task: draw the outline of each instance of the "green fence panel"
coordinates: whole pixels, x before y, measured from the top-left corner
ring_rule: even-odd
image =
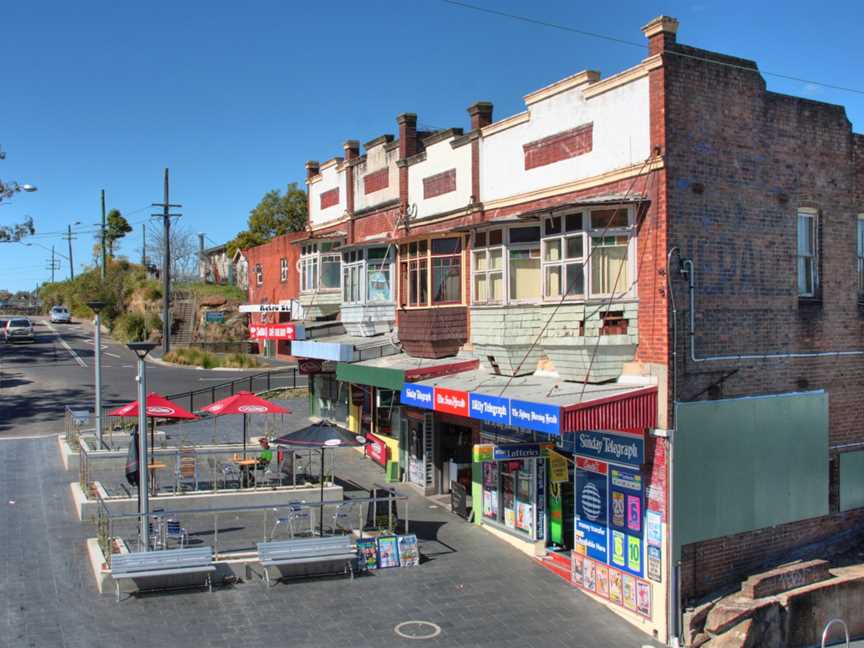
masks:
[[[674,520],[675,556],[680,556],[680,547],[691,543],[828,514],[828,394],[820,392],[681,403],[676,404],[676,429],[674,435]]]
[[[856,508],[864,507],[864,451],[857,451],[843,453],[839,455],[840,467],[839,483],[840,487],[840,510],[845,511]]]

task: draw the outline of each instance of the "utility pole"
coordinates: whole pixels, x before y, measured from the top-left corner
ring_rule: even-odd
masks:
[[[142,241],[141,264],[142,266],[146,266],[146,223],[142,223]]]
[[[71,223],[68,227],[66,236],[62,237],[68,241],[68,247],[69,257],[68,255],[69,264],[70,280],[74,280],[74,268],[73,264],[72,241],[74,238],[72,234],[72,226]]]
[[[101,269],[101,278],[103,282],[106,277],[106,251],[105,246],[106,224],[105,195],[104,188],[101,192]]]
[[[55,246],[52,244],[51,253],[50,267],[51,273],[51,283],[55,283],[55,270],[59,264],[59,262],[55,260]]]
[[[170,208],[183,206],[179,204],[171,204],[169,200],[169,171],[167,167],[164,172],[164,184],[163,203],[153,203],[152,206],[163,208],[162,214],[156,214],[152,216],[161,216],[163,220],[163,266],[162,270],[163,278],[163,334],[162,345],[163,353],[168,353],[170,349],[170,338],[171,328],[170,305],[170,221],[171,217],[179,217],[181,214],[170,214]]]

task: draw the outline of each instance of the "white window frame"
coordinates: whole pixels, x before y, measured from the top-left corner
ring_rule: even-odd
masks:
[[[365,276],[364,267],[364,252],[361,248],[357,250],[343,251],[342,256],[342,264],[341,268],[342,276],[342,303],[347,304],[361,304],[365,302],[363,289]],[[356,279],[356,299],[350,298],[347,292]]]
[[[583,274],[583,292],[570,294],[566,299],[573,300],[584,300],[588,294],[587,259],[590,240],[590,236],[585,227],[586,217],[590,217],[588,212],[577,211],[545,218],[542,222],[541,239],[542,243],[541,254],[541,265],[542,297],[544,301],[560,301],[561,295],[548,295],[549,286],[547,281],[548,269],[558,266],[561,270],[561,280],[565,292],[567,289],[567,267],[571,265],[581,265]],[[580,257],[568,258],[566,254],[568,240],[581,240],[582,252]],[[568,231],[566,225],[568,216],[579,216],[581,220],[581,228]],[[547,250],[553,242],[557,244],[561,255],[558,260],[547,260]],[[559,218],[560,226],[560,232],[553,234],[546,234],[549,223]]]
[[[264,275],[262,266],[259,262],[255,266],[256,281],[256,285],[259,286],[263,285],[264,281]]]
[[[288,278],[288,262],[287,258],[283,257],[280,260],[280,282],[285,283]]]
[[[539,220],[541,231],[540,249],[541,271],[541,298],[529,300],[513,300],[510,294],[510,249],[527,249],[537,245],[533,243],[510,244],[510,229],[537,225],[536,221],[479,229],[474,236],[479,232],[485,232],[487,236],[491,230],[501,229],[504,250],[503,263],[504,292],[502,300],[494,302],[477,302],[475,291],[476,265],[473,247],[469,256],[471,267],[471,304],[478,306],[498,306],[510,304],[529,304],[558,303],[561,299],[560,295],[547,297],[546,268],[557,264],[562,266],[562,281],[566,283],[566,265],[578,262],[564,258],[558,261],[545,261],[547,242],[557,239],[561,240],[562,258],[566,252],[566,239],[582,236],[582,253],[584,292],[565,297],[565,301],[572,303],[587,302],[610,298],[608,293],[592,293],[592,281],[591,248],[592,238],[619,236],[627,236],[627,275],[623,292],[615,294],[614,299],[636,299],[638,290],[637,264],[636,260],[637,242],[635,221],[636,209],[631,205],[605,205],[591,208],[574,209],[553,216],[561,218],[562,229],[560,234],[546,235],[546,222],[551,216]],[[628,226],[605,229],[605,227],[591,228],[591,212],[626,209]],[[582,230],[566,233],[566,215],[582,214]]]
[[[320,292],[325,293],[342,292],[342,283],[341,254],[339,243],[334,242],[329,244],[310,243],[301,247],[301,255],[297,263],[297,268],[300,275],[300,293],[315,293]],[[321,283],[322,265],[325,260],[331,260],[336,257],[340,263],[339,278],[339,285],[332,287],[319,289]],[[327,244],[327,250],[321,249]]]
[[[857,244],[856,248],[858,283],[858,289],[859,301],[864,301],[864,213],[858,213],[856,221],[856,234]]]
[[[819,289],[818,260],[818,210],[810,208],[798,208],[796,216],[796,279],[798,297],[811,298],[817,296]],[[800,235],[802,218],[809,220],[810,240],[810,251],[802,255]],[[804,289],[801,282],[801,264],[806,259],[810,260],[809,272],[810,290]]]
[[[471,299],[473,304],[484,305],[499,305],[507,302],[507,261],[508,257],[506,240],[508,235],[507,229],[503,227],[491,228],[493,229],[475,231],[471,253]],[[501,274],[502,295],[500,299],[489,299],[490,275]],[[480,301],[476,291],[478,275],[482,275],[483,280],[486,284],[487,299]],[[491,253],[497,250],[501,252],[501,267],[497,269],[491,269],[490,261],[492,257]],[[489,243],[491,233],[496,231],[500,232],[502,242],[493,245]],[[479,255],[483,255],[486,261],[486,270],[478,270],[476,261]],[[480,234],[485,235],[483,245],[478,245],[477,240]]]
[[[504,263],[506,267],[505,300],[510,304],[528,304],[539,303],[542,299],[542,248],[543,232],[542,223],[526,222],[526,223],[512,226],[507,228],[506,237],[507,242]],[[536,248],[538,254],[541,282],[539,293],[539,297],[526,299],[515,299],[511,294],[510,270],[511,256],[511,251],[529,251]],[[530,227],[536,227],[539,231],[539,237],[537,241],[525,243],[521,242],[516,243],[512,243],[510,239],[512,230],[517,229],[527,228]]]
[[[373,249],[380,249],[380,247],[372,247],[364,249],[365,259],[361,294],[365,300],[365,303],[374,304],[392,304],[395,300],[395,264],[394,262],[396,246],[386,246],[384,258],[369,259],[369,252]],[[385,266],[388,277],[389,287],[389,298],[384,300],[376,299],[372,299],[369,295],[368,286],[369,270],[372,266],[376,271],[380,268]]]

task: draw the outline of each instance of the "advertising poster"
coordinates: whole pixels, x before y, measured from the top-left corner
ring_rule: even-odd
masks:
[[[585,559],[584,564],[583,576],[584,587],[592,592],[596,591],[596,563],[589,559]]]
[[[584,558],[575,552],[572,552],[572,564],[571,577],[572,583],[581,587],[584,586],[583,572],[584,564]]]
[[[561,495],[561,488],[559,484],[554,482],[549,485],[548,507],[549,519],[549,539],[552,544],[559,545],[563,545],[563,501]]]
[[[662,556],[660,547],[649,545],[646,549],[646,570],[648,578],[658,583],[662,582]]]
[[[576,470],[575,502],[576,512],[575,531],[576,541],[584,546],[588,556],[604,563],[608,563],[608,505],[607,476],[584,470]]]
[[[550,451],[548,456],[549,462],[550,475],[549,482],[554,483],[567,482],[569,479],[568,463],[566,458],[562,455],[554,451]]]
[[[547,502],[546,485],[547,461],[544,459],[538,459],[536,463],[536,475],[537,479],[536,484],[536,539],[541,540],[545,538],[546,534],[546,506]]]
[[[659,513],[650,510],[646,512],[645,518],[646,542],[648,546],[653,546],[660,547],[662,543],[662,528],[661,517]]]
[[[596,567],[596,593],[605,598],[609,598],[609,567],[605,565],[598,565]]]
[[[623,591],[623,595],[624,607],[632,611],[637,611],[636,579],[634,576],[627,574],[622,575]]]
[[[483,515],[496,521],[498,517],[498,494],[497,490],[490,491],[484,490],[483,495]]]
[[[612,531],[612,552],[611,563],[620,567],[626,567],[626,535],[618,531]]]
[[[623,605],[623,592],[622,573],[619,571],[614,569],[610,569],[609,590],[609,600],[619,605]]]
[[[640,539],[636,537],[627,535],[628,544],[627,551],[627,569],[636,574],[642,574],[642,544]]]
[[[382,536],[378,538],[378,566],[382,569],[386,568],[399,567],[400,563],[397,538],[396,536]]]
[[[357,539],[356,545],[358,553],[358,558],[360,570],[373,570],[378,568],[378,557],[377,544],[374,538]]]
[[[419,550],[416,535],[410,534],[411,535],[398,536],[398,551],[400,566],[405,567],[411,567],[418,566],[420,562]]]
[[[651,597],[650,584],[644,581],[639,580],[636,585],[637,612],[649,618],[651,614]]]

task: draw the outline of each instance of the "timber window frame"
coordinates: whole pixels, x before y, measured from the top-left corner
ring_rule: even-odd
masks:
[[[264,275],[262,266],[259,262],[258,264],[256,264],[254,269],[256,277],[256,286],[262,286],[264,282]]]
[[[465,240],[463,235],[455,236],[427,238],[416,240],[401,244],[399,248],[399,305],[402,309],[465,306],[464,282],[465,278]]]
[[[297,263],[298,271],[300,275],[300,293],[313,293],[320,292],[325,293],[340,292],[342,288],[341,283],[341,272],[342,256],[339,250],[339,243],[335,242],[310,243],[301,247],[301,256]]]
[[[805,299],[816,299],[819,295],[819,258],[818,223],[819,213],[817,209],[801,207],[797,210],[796,221],[796,270],[798,297]]]
[[[389,247],[382,247],[348,250],[342,252],[342,295],[343,303],[355,305],[370,304],[387,304],[393,302],[393,256]]]
[[[288,278],[288,262],[287,258],[283,257],[280,260],[280,282],[285,283]]]

